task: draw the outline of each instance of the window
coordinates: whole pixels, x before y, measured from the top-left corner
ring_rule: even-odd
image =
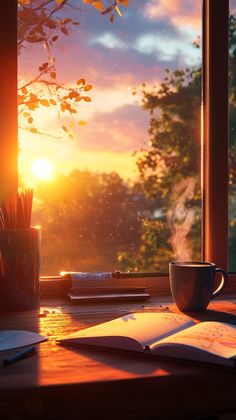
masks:
[[[227,90],[226,81],[227,77],[227,65],[225,58],[227,31],[226,29],[228,20],[227,2],[220,1],[213,5],[214,1],[204,0],[205,21],[204,46],[205,50],[204,59],[204,67],[205,71],[204,84],[205,92],[203,108],[204,114],[204,186],[203,226],[202,225],[203,236],[203,258],[213,260],[219,265],[226,267],[225,263],[227,260],[227,232],[228,228],[227,223],[227,192],[226,183],[227,177],[225,169],[226,156],[227,130],[225,123],[227,119],[227,100],[224,95]],[[216,190],[216,184],[220,188],[221,194],[221,202],[217,209],[215,205],[218,201]],[[220,85],[223,87],[220,94],[213,88]],[[221,26],[221,34],[216,33],[220,22]],[[112,42],[106,39],[101,38],[99,42]],[[214,46],[217,46],[217,50],[212,48],[213,42],[214,35]],[[12,18],[15,19],[14,10],[12,10]],[[224,141],[217,141],[221,135]],[[213,71],[215,64],[217,67],[218,71]],[[81,129],[85,120],[81,119]],[[222,176],[214,177],[217,172]],[[214,90],[214,102],[211,94]],[[219,220],[223,220],[221,226],[219,226]],[[221,113],[219,111],[219,105],[220,103]],[[217,124],[221,119],[221,125]],[[130,198],[129,191],[128,192],[128,198]],[[210,78],[214,73],[214,77]],[[64,127],[68,130],[68,126]]]
[[[35,188],[35,222],[43,227],[43,274],[57,273],[63,270],[109,270],[168,271],[168,261],[172,259],[200,259],[201,255],[200,130],[201,76],[201,2],[181,0],[175,10],[164,1],[121,2],[118,9],[101,13],[90,5],[81,3],[81,11],[77,8],[78,0],[60,7],[53,2],[23,2],[18,12],[19,24],[19,84],[20,94],[19,139],[20,143],[19,170],[24,184]],[[43,12],[45,20],[36,21]],[[54,178],[50,180],[51,164]]]

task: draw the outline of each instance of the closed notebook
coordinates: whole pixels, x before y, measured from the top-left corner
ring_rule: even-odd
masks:
[[[173,358],[203,362],[235,367],[236,365],[236,325],[218,322],[203,322],[196,324],[188,317],[184,315],[171,313],[147,313],[132,313],[116,319],[73,333],[62,338],[58,341],[63,344],[67,344],[103,348],[121,351],[136,352],[155,357]]]
[[[71,301],[75,303],[79,303],[96,301],[98,302],[122,300],[132,300],[130,299],[139,300],[145,300],[150,298],[150,293],[148,293],[146,289],[142,287],[134,288],[136,287],[106,287],[108,288],[102,287],[98,288],[92,287],[88,288],[84,288],[72,288],[67,294]]]

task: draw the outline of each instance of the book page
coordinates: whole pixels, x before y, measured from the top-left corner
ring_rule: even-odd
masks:
[[[205,352],[214,354],[221,357],[227,358],[231,358],[236,357],[236,325],[217,322],[202,322],[186,330],[180,332],[162,340],[152,346],[151,350],[155,351],[155,348],[161,347],[162,345],[169,344],[177,344],[189,346],[205,351]]]
[[[131,344],[133,339],[143,347],[148,347],[158,340],[191,326],[195,324],[191,319],[184,315],[169,313],[148,313],[133,313],[96,326],[85,329],[69,335],[59,340],[64,341],[78,343],[85,343],[116,348],[121,348],[133,350],[137,350],[134,345]],[[125,345],[124,337],[131,339],[127,345]],[[119,337],[122,338],[119,343]]]
[[[21,330],[4,330],[0,331],[0,351],[4,351],[17,348],[23,347],[25,346],[34,344],[47,340],[47,338],[34,332]]]

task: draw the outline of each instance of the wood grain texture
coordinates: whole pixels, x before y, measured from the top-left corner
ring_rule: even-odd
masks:
[[[19,313],[0,313],[0,329],[25,329],[35,331],[47,336],[49,341],[39,344],[37,355],[7,367],[0,367],[0,406],[1,418],[34,419],[90,418],[113,419],[183,418],[190,419],[199,416],[236,411],[236,374],[231,370],[215,367],[201,366],[200,364],[171,362],[146,359],[140,356],[135,357],[123,354],[92,350],[84,350],[56,345],[55,339],[68,333],[136,311],[178,311],[172,303],[165,298],[161,300],[153,299],[145,303],[130,303],[72,306],[65,301],[48,299],[43,301],[40,311],[31,311]],[[235,300],[213,301],[206,312],[191,315],[195,320],[220,320],[236,323],[236,309]],[[1,352],[0,362],[8,355],[13,352]]]
[[[203,140],[203,169],[202,173],[203,177],[203,258],[207,261],[213,261],[220,267],[227,271],[228,239],[228,32],[229,2],[225,0],[203,0],[203,7],[204,14],[203,25]]]

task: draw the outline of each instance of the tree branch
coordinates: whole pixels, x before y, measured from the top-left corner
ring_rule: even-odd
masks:
[[[27,127],[19,127],[21,126],[17,127],[22,130],[32,132],[33,135],[34,134],[36,134],[45,136],[55,139],[62,139],[62,136],[57,136],[43,132],[36,130],[38,131],[33,132],[32,131],[32,129]]]
[[[19,86],[18,91],[24,88],[26,88],[31,85],[35,83],[38,83],[40,78],[41,77],[43,73],[41,73],[36,77],[34,77],[36,78],[26,83],[20,87]]]
[[[62,7],[69,1],[67,0],[63,0],[57,7],[53,9],[49,15],[50,18],[53,14],[54,14],[58,12],[58,11],[62,9]]]
[[[32,9],[35,11],[36,11],[40,10],[46,6],[51,3],[54,3],[54,0],[46,0],[46,1],[38,6]]]

